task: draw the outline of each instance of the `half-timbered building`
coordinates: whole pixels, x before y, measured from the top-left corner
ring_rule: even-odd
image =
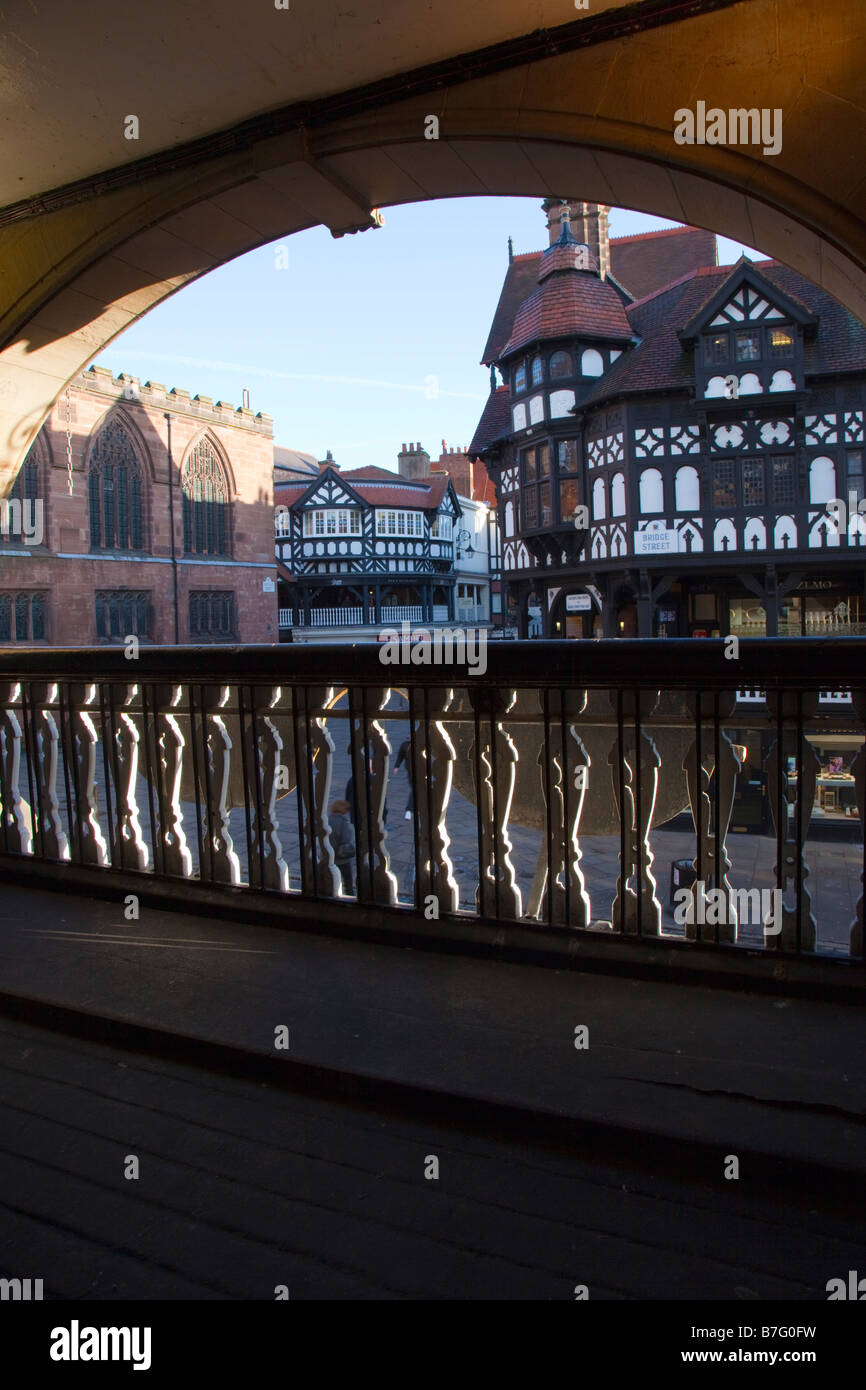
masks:
[[[519,634],[560,637],[761,635],[866,632],[866,522],[863,486],[866,328],[825,292],[775,260],[715,265],[715,253],[694,264],[695,241],[681,229],[646,236],[628,239],[627,255],[606,239],[606,219],[584,203],[564,204],[559,235],[543,253],[511,260],[484,361],[491,366],[491,392],[469,452],[484,461],[497,486],[503,550],[503,580],[509,611]],[[645,287],[638,299],[616,275]],[[572,231],[570,213],[576,209],[584,242]]]
[[[277,551],[281,633],[292,631],[308,640],[370,635],[370,629],[408,622],[415,626],[456,620],[457,610],[455,555],[461,536],[461,504],[448,473],[410,478],[373,465],[343,472],[330,457],[322,463],[316,478],[277,479],[275,486]],[[473,620],[477,620],[479,605],[473,604]]]

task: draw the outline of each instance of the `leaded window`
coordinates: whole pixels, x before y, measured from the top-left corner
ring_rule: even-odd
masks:
[[[849,497],[853,493],[855,502],[859,503],[864,498],[864,480],[863,457],[862,450],[847,451],[847,481]]]
[[[787,456],[775,456],[770,459],[772,482],[772,500],[775,505],[788,505],[796,502],[796,481],[795,462],[794,458]]]
[[[225,556],[229,554],[229,506],[228,489],[224,473],[210,442],[204,437],[191,452],[184,467],[182,481],[184,545],[185,554],[193,554]]]
[[[152,637],[152,609],[150,592],[119,589],[110,591],[102,590],[95,592],[95,608],[97,636],[99,640],[121,642],[130,635],[148,639]]]
[[[761,506],[765,504],[766,498],[764,465],[762,460],[754,459],[747,459],[742,462],[742,483],[743,507]]]
[[[189,627],[191,639],[222,641],[236,638],[235,596],[233,592],[217,591],[192,591],[189,596]]]
[[[577,439],[566,439],[558,442],[558,463],[560,474],[572,474],[578,472],[579,457]]]
[[[108,419],[96,437],[90,455],[88,484],[91,549],[142,550],[144,545],[143,514],[143,486],[141,466],[130,436],[121,420],[115,416]]]
[[[729,357],[728,337],[727,333],[707,335],[704,341],[705,347],[705,361],[709,364],[715,364],[727,362]]]
[[[794,339],[791,331],[784,328],[774,328],[769,330],[769,355],[773,358],[791,358],[794,354]]]
[[[741,362],[748,362],[760,360],[761,354],[761,335],[759,330],[752,332],[739,332],[735,333],[736,353],[736,361]]]
[[[713,507],[719,509],[736,507],[736,487],[733,460],[716,460],[714,465],[713,488]]]
[[[21,467],[8,495],[0,505],[0,543],[5,542],[20,546],[38,524],[39,465],[32,452]]]
[[[46,637],[46,597],[45,593],[22,592],[16,593],[0,592],[0,643],[43,641]]]

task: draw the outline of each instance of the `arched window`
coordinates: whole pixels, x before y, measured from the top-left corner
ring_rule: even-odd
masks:
[[[597,477],[594,482],[592,495],[593,519],[598,520],[603,519],[606,515],[606,508],[605,485],[603,478]]]
[[[523,392],[526,388],[526,367],[525,363],[521,363],[516,366],[514,373],[514,389],[515,393]]]
[[[581,362],[581,368],[582,374],[586,377],[599,377],[603,374],[604,366],[603,359],[600,353],[595,349],[587,349],[582,353]]]
[[[614,475],[611,484],[611,516],[620,516],[625,515],[626,510],[625,487],[624,475],[620,472]]]
[[[662,473],[657,469],[649,468],[641,473],[639,483],[640,509],[643,514],[659,513],[664,510]]]
[[[541,356],[535,356],[532,361],[531,368],[531,380],[533,385],[537,385],[543,380],[543,362]]]
[[[676,473],[674,482],[675,490],[675,510],[679,512],[690,511],[694,512],[700,510],[700,500],[699,477],[696,468],[690,465],[679,467]]]
[[[142,499],[143,495],[142,470],[129,434],[121,420],[115,416],[108,419],[97,435],[90,453],[88,487],[89,491],[90,541],[92,549],[141,550],[144,546]]]
[[[571,355],[565,351],[558,351],[552,355],[549,366],[550,376],[553,379],[557,379],[570,376],[572,373],[572,362]]]
[[[227,483],[221,466],[210,442],[203,437],[190,453],[184,466],[182,481],[184,551],[188,554],[217,555],[225,556],[229,554],[229,504]]]
[[[815,504],[824,504],[837,496],[836,487],[836,473],[834,461],[827,457],[816,457],[811,461],[809,478],[810,492],[810,503]]]
[[[10,492],[0,507],[0,543],[5,542],[18,546],[25,542],[43,544],[42,509],[39,496],[39,461],[34,444],[20,469]]]

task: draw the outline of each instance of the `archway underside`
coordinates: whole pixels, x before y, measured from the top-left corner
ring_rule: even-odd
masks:
[[[857,152],[866,145],[866,121],[854,28],[864,23],[846,4],[830,0],[817,16],[806,0],[787,0],[783,18],[774,0],[749,2],[625,40],[547,59],[390,105],[344,121],[259,140],[240,153],[201,159],[192,170],[177,168],[167,153],[164,171],[107,193],[91,192],[56,209],[0,224],[0,260],[6,271],[0,308],[0,495],[6,494],[41,423],[64,387],[104,346],[157,303],[197,277],[251,249],[319,224],[339,233],[371,226],[370,209],[432,199],[478,195],[573,196],[636,209],[709,229],[764,250],[819,284],[866,322],[866,224],[863,213],[864,180]],[[784,144],[775,158],[747,146],[678,145],[673,141],[674,111],[685,106],[751,107],[757,91],[766,107],[783,111]],[[440,139],[425,139],[426,118],[437,114]]]

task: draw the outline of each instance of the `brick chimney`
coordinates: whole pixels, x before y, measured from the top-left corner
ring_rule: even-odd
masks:
[[[340,466],[336,464],[330,449],[329,448],[325,459],[318,461],[318,467],[321,474],[323,472],[330,467],[338,472]]]
[[[410,443],[409,447],[404,443],[398,457],[398,469],[400,476],[409,480],[413,480],[429,476],[430,470],[430,456],[420,443]]]
[[[472,465],[466,452],[458,447],[449,448],[443,438],[442,443],[442,453],[432,466],[432,472],[437,473],[447,473],[450,477],[458,496],[472,497]]]
[[[549,235],[549,244],[553,245],[559,238],[561,229],[561,215],[564,209],[563,204],[567,204],[572,233],[579,243],[588,245],[598,265],[601,278],[606,278],[610,272],[609,219],[610,206],[569,199],[545,199],[542,206],[546,216]]]

